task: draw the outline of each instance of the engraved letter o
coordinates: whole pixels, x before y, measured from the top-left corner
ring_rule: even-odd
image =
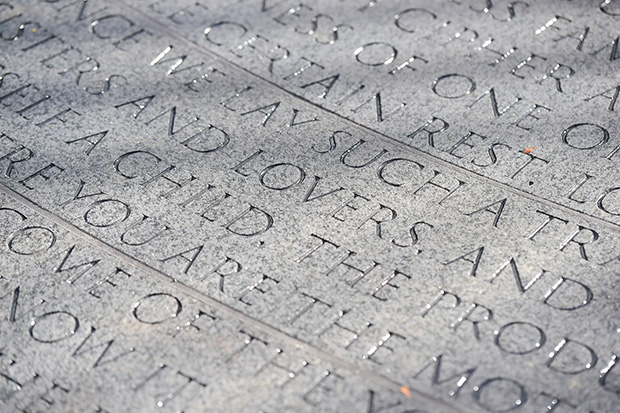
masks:
[[[408,33],[414,33],[415,29],[412,27],[403,27],[406,25],[401,22],[401,20],[405,15],[413,12],[415,13],[426,14],[431,16],[434,21],[438,17],[433,13],[425,9],[417,8],[410,8],[397,13],[394,16],[394,23],[398,29]]]
[[[33,319],[29,331],[29,335],[35,340],[42,343],[54,343],[63,340],[72,336],[76,333],[79,327],[79,321],[75,316],[65,311],[52,311],[39,316]],[[43,328],[41,325],[47,326],[48,331],[44,332],[39,331]]]
[[[237,29],[241,29],[241,33],[238,37],[243,36],[249,30],[244,26],[236,22],[230,21],[219,21],[210,26],[205,28],[203,32],[207,41],[217,46],[223,46],[225,42],[221,41],[221,42],[213,39],[213,35],[214,29],[219,28],[217,27],[231,26]]]
[[[474,392],[473,397],[476,402],[490,412],[500,413],[512,411],[521,407],[527,402],[528,398],[527,392],[523,386],[514,380],[500,377],[495,377],[484,381],[478,386],[473,387]],[[504,387],[507,385],[513,385],[517,388],[518,396],[506,407],[498,405],[500,401],[499,398],[501,394],[509,394],[506,388],[501,388],[494,391],[491,387],[489,394],[492,396],[490,400],[484,398],[483,396],[484,390],[495,384]]]
[[[261,185],[269,189],[276,190],[285,190],[290,188],[296,185],[301,183],[305,178],[305,173],[303,169],[299,166],[288,163],[277,163],[269,166],[262,170],[260,174],[260,181]],[[276,186],[275,184],[267,183],[265,182],[265,178],[269,173],[277,168],[281,169],[283,166],[285,170],[289,167],[297,169],[298,176],[293,182],[289,183],[284,183],[280,186]]]
[[[562,141],[569,146],[576,149],[584,150],[588,150],[604,144],[608,141],[610,136],[608,131],[604,128],[598,125],[591,123],[579,123],[571,126],[564,130],[562,134]],[[574,130],[578,128],[586,127],[590,126],[599,129],[601,133],[601,136],[598,142],[593,145],[589,146],[575,146],[569,142],[569,134]]]
[[[449,99],[457,99],[470,94],[476,89],[476,85],[475,81],[467,76],[459,74],[447,74],[440,77],[433,81],[432,86],[432,91],[438,96]],[[450,82],[446,86],[445,82]],[[444,83],[443,87],[439,86]]]
[[[509,323],[503,326],[497,331],[496,330],[495,344],[503,351],[511,354],[524,355],[539,349],[546,343],[546,336],[542,329],[528,322],[517,322],[519,321]],[[516,330],[519,328],[523,329],[525,330],[513,333],[515,336],[522,337],[527,337],[529,336],[528,332],[534,332],[538,336],[530,348],[524,349],[509,348],[504,345],[501,339],[506,330]]]
[[[131,211],[129,205],[119,200],[113,199],[104,199],[92,203],[84,215],[85,222],[95,227],[110,227],[118,224],[129,218]],[[97,212],[100,217],[93,217]],[[111,209],[106,211],[106,206]],[[117,207],[112,206],[117,204]]]
[[[394,61],[398,53],[396,49],[392,45],[382,42],[372,42],[364,45],[356,49],[354,53],[356,60],[360,63],[365,65],[374,67],[377,66],[388,65]],[[387,48],[388,58],[381,58],[377,61],[367,60],[361,58],[362,54],[366,49],[380,49],[383,48]],[[380,53],[377,50],[376,53]],[[370,54],[371,50],[369,50]]]
[[[47,228],[36,226],[29,226],[16,231],[8,242],[8,247],[10,251],[20,255],[32,255],[49,250],[55,244],[56,238],[54,232]]]
[[[179,299],[172,295],[167,293],[152,293],[138,300],[133,307],[133,316],[142,323],[149,324],[158,324],[162,323],[170,318],[176,318],[182,310],[182,305]],[[142,305],[146,305],[150,306],[150,311],[160,313],[156,315],[151,315],[151,317],[147,317],[144,313],[149,311],[149,309],[139,310]],[[165,313],[169,308],[172,311]]]

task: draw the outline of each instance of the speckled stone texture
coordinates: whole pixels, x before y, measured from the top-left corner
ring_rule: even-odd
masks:
[[[620,90],[620,1],[346,0],[314,1],[116,0],[10,0],[0,6],[0,412],[325,412],[406,413],[467,412],[597,413],[620,412],[620,292],[620,127],[616,105]]]

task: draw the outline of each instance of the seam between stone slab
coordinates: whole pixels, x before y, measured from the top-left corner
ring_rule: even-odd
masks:
[[[322,349],[291,336],[272,326],[227,305],[185,284],[99,239],[52,212],[46,209],[3,183],[0,183],[0,192],[10,197],[88,243],[110,255],[115,257],[135,268],[198,301],[213,307],[227,315],[302,351],[310,354],[341,368],[347,369],[354,374],[369,380],[376,384],[402,393],[403,385],[389,378],[334,355]],[[442,401],[417,390],[405,387],[415,396],[442,407],[441,411],[458,413],[463,411]]]
[[[215,52],[201,45],[170,29],[159,21],[144,14],[138,9],[125,3],[121,0],[113,0],[117,3],[139,15],[143,19],[155,26],[169,35],[202,53],[214,57],[221,62],[270,85],[289,96],[302,102],[306,105],[330,115],[338,120],[372,135],[383,141],[398,145],[403,149],[415,153],[426,160],[430,161],[461,174],[499,188],[525,198],[565,212],[578,217],[587,219],[600,225],[619,231],[620,224],[583,212],[549,199],[527,192],[486,176],[454,164],[421,149],[414,147],[388,135],[352,120],[319,105],[265,78],[250,71]]]

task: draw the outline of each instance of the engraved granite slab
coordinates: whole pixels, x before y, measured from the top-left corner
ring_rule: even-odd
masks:
[[[0,283],[0,410],[5,411],[191,412],[256,411],[413,412],[611,412],[620,411],[618,292],[620,208],[618,190],[617,59],[617,2],[364,1],[314,2],[264,1],[25,1],[0,3],[0,236],[2,240]]]

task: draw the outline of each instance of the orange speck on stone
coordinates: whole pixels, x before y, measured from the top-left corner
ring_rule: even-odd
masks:
[[[404,386],[403,385],[400,389],[401,393],[403,393],[407,399],[410,399],[411,397],[410,389],[408,387]]]
[[[526,154],[528,154],[532,152],[536,147],[529,147],[525,149],[524,152]]]

